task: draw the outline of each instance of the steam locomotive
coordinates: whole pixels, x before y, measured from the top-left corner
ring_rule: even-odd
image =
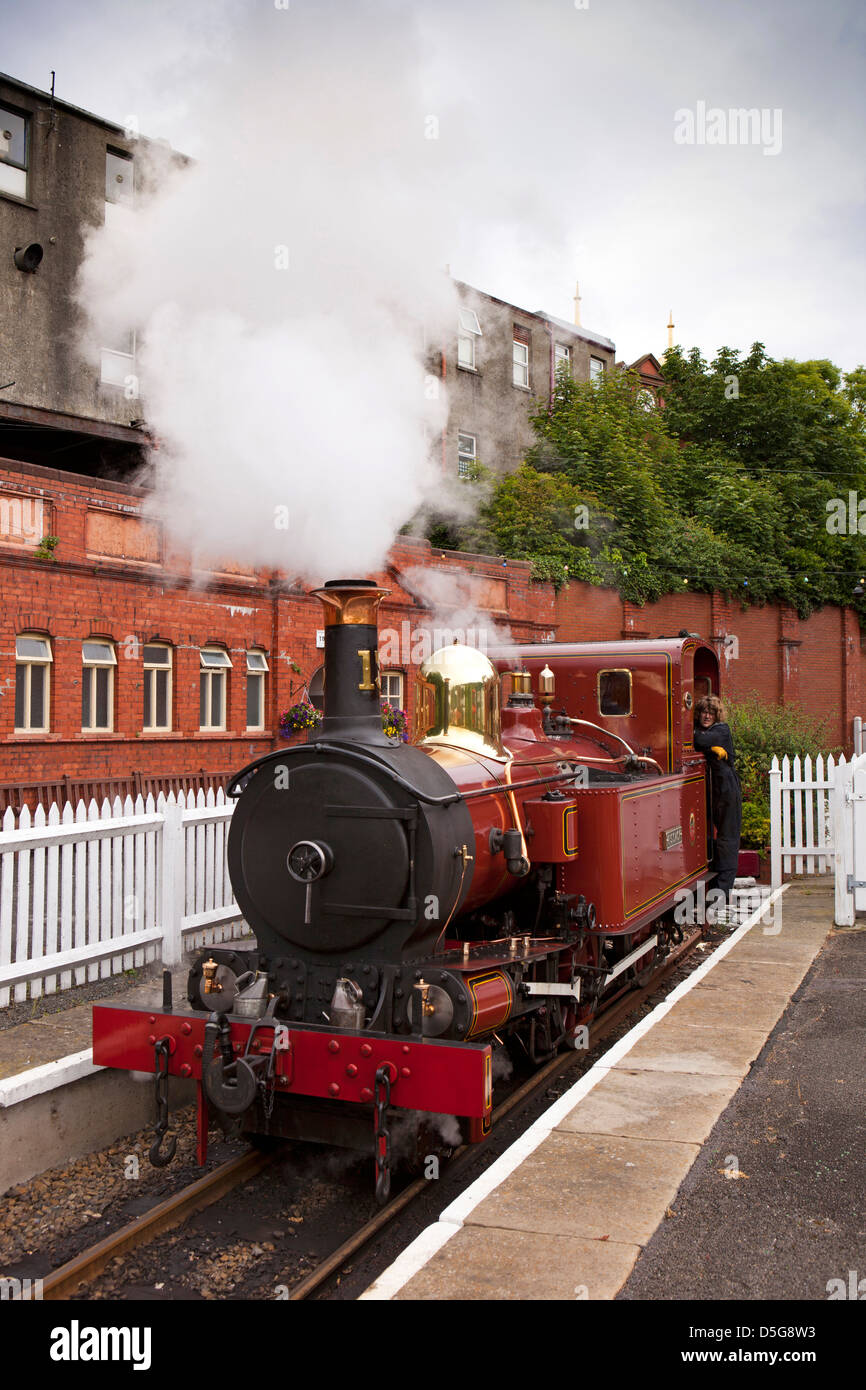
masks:
[[[705,877],[711,851],[705,761],[692,744],[692,706],[698,696],[720,691],[715,650],[693,636],[653,641],[527,645],[491,656],[458,643],[438,650],[419,669],[415,743],[408,746],[382,731],[377,670],[377,609],[387,591],[368,581],[347,579],[316,590],[325,612],[325,718],[305,743],[267,754],[239,772],[228,790],[236,799],[228,843],[229,872],[238,905],[255,935],[256,949],[213,948],[202,952],[188,975],[188,1008],[172,1008],[170,989],[160,1010],[95,1005],[93,1057],[99,1065],[154,1072],[162,1110],[151,1159],[161,1166],[173,1153],[164,1098],[168,1074],[195,1078],[198,1097],[198,1158],[204,1163],[210,1121],[250,1136],[303,1139],[374,1151],[378,1199],[389,1194],[391,1125],[401,1110],[457,1118],[464,1141],[478,1141],[491,1127],[494,1045],[508,1044],[540,1063],[562,1047],[579,1046],[598,1003],[648,978],[676,940],[675,900]]]

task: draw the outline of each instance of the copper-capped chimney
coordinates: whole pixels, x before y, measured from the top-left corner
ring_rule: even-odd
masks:
[[[385,735],[382,725],[378,663],[378,634],[377,615],[379,604],[390,591],[379,587],[370,580],[353,580],[328,581],[324,587],[311,593],[323,603],[325,627],[324,715],[322,724],[312,735],[310,741],[338,739],[389,747],[401,742]]]

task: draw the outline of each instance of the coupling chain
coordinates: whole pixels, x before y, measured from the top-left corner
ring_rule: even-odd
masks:
[[[274,1049],[272,1048],[269,1058],[265,1076],[259,1083],[262,1091],[262,1109],[264,1121],[265,1133],[269,1132],[269,1123],[274,1109],[276,1086],[276,1079],[274,1063],[275,1059]]]
[[[157,1122],[154,1141],[149,1151],[150,1164],[159,1167],[165,1166],[171,1161],[176,1149],[177,1139],[175,1135],[169,1135],[165,1154],[160,1150],[168,1130],[169,1120],[168,1094],[170,1042],[168,1037],[163,1037],[154,1043],[155,1063],[155,1089],[157,1113]]]
[[[387,1112],[390,1103],[391,1083],[389,1064],[382,1064],[375,1074],[375,1098],[376,1118],[375,1141],[376,1177],[376,1199],[381,1204],[386,1202],[390,1193],[391,1147],[390,1132],[386,1122]]]

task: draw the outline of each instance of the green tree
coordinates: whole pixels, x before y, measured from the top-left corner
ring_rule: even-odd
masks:
[[[551,580],[558,588],[570,577],[601,584],[603,575],[595,566],[588,537],[600,535],[612,525],[612,518],[604,514],[593,495],[562,477],[543,474],[526,463],[515,472],[502,479],[480,512],[477,523],[462,532],[461,549],[488,550],[516,559],[531,560],[535,578]]]
[[[853,583],[866,563],[866,543],[861,535],[837,535],[828,525],[828,517],[849,492],[866,494],[866,371],[860,367],[846,377],[829,361],[772,361],[758,342],[745,357],[729,347],[722,348],[709,365],[695,348],[686,356],[678,347],[667,354],[664,365],[666,422],[684,440],[683,465],[677,478],[681,504],[709,523],[716,533],[738,541],[755,555],[748,585],[752,598],[780,598],[792,603],[803,614],[822,601],[850,602]]]
[[[570,576],[617,587],[624,597],[642,603],[685,588],[736,593],[744,603],[784,600],[804,615],[824,602],[851,603],[854,582],[866,571],[866,535],[834,517],[852,492],[866,501],[866,367],[844,375],[828,360],[775,362],[757,342],[746,355],[724,346],[709,365],[698,352],[669,351],[664,364],[664,409],[646,409],[635,374],[612,370],[590,383],[580,383],[560,369],[551,400],[538,402],[532,420],[536,441],[519,471],[498,481],[487,474],[476,518],[470,525],[440,517],[428,534],[436,545],[490,551],[532,561],[535,575],[561,585]]]

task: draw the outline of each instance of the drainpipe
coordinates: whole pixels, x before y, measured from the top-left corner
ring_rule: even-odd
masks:
[[[447,432],[447,423],[441,431],[441,464],[443,476],[446,476]],[[441,352],[441,379],[443,383],[443,390],[446,377],[446,356],[444,348]]]
[[[270,681],[272,708],[272,720],[270,726],[272,730],[272,751],[279,747],[279,696],[277,671],[281,668],[278,658],[278,647],[279,633],[278,622],[279,600],[279,587],[275,571],[270,571],[271,609],[271,644]]]
[[[555,350],[553,330],[549,322],[545,321],[544,326],[550,340],[549,375],[549,409],[551,408],[553,395],[555,386]]]

